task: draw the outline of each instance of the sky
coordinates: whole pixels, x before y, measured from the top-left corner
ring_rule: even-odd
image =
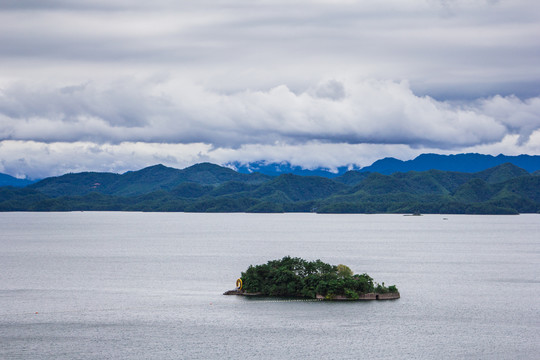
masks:
[[[388,155],[405,161],[423,153],[451,154],[470,152],[497,155],[540,154],[540,3],[536,0],[163,0],[146,1],[134,0],[1,0],[0,5],[0,172],[21,178],[42,178],[71,172],[102,171],[121,173],[160,163],[177,169],[207,161],[219,164],[260,161],[287,162],[307,168],[323,167],[330,169],[348,165],[365,166]]]

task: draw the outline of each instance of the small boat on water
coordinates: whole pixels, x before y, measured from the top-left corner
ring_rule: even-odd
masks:
[[[413,212],[415,213],[410,214],[406,214],[403,216],[422,216],[422,214],[418,211]]]

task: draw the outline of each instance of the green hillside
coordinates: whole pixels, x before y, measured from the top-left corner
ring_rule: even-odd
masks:
[[[272,202],[290,202],[305,201],[325,198],[345,189],[347,186],[324,177],[306,176],[302,176],[290,174],[284,174],[263,184],[251,193],[251,196],[260,199],[265,199]]]
[[[504,164],[476,173],[464,173],[434,170],[419,172],[413,171],[388,175],[350,171],[335,179],[287,174],[274,177],[258,174],[241,174],[230,169],[212,164],[204,163],[180,170],[158,165],[123,174],[83,172],[45,179],[26,188],[0,187],[0,211],[73,211],[78,210],[147,211],[226,212],[307,212],[332,213],[413,213],[500,214],[535,213],[540,211],[540,176],[532,175],[512,164]]]
[[[188,182],[203,185],[219,185],[230,181],[234,181],[252,184],[259,184],[269,180],[269,176],[258,174],[240,174],[231,169],[208,163],[201,163],[181,170],[159,165],[148,167],[138,171],[128,172],[124,174],[100,173],[86,172],[74,174],[68,174],[57,177],[46,178],[28,187],[52,197],[82,195],[94,192],[111,195],[122,196],[135,196],[149,193],[159,190],[171,190],[184,183]]]
[[[27,187],[28,189],[32,189],[51,197],[83,195],[93,192],[110,193],[110,189],[113,185],[121,176],[121,175],[110,173],[84,172],[82,173],[71,173],[56,177],[52,177],[44,179]]]

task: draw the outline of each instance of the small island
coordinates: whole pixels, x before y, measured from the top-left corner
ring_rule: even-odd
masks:
[[[392,285],[387,287],[383,284],[374,283],[373,279],[365,273],[360,275],[354,273],[348,266],[340,264],[336,266],[325,263],[320,260],[312,261],[287,256],[279,260],[273,260],[261,265],[250,265],[246,271],[241,273],[241,278],[237,279],[236,289],[225,292],[224,295],[258,296],[291,298],[292,297],[325,300],[383,300],[398,299],[400,295],[396,286]]]

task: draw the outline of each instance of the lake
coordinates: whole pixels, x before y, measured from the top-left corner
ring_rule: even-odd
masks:
[[[356,359],[364,357],[383,359],[537,359],[540,348],[540,215],[498,216],[431,215],[419,216],[379,215],[141,213],[107,212],[74,212],[70,213],[0,213],[0,359],[285,359]],[[225,291],[234,288],[236,279],[251,264],[261,264],[287,255],[349,266],[356,273],[368,273],[375,281],[397,286],[401,294],[400,300],[369,302],[329,302],[252,299],[221,295]]]

